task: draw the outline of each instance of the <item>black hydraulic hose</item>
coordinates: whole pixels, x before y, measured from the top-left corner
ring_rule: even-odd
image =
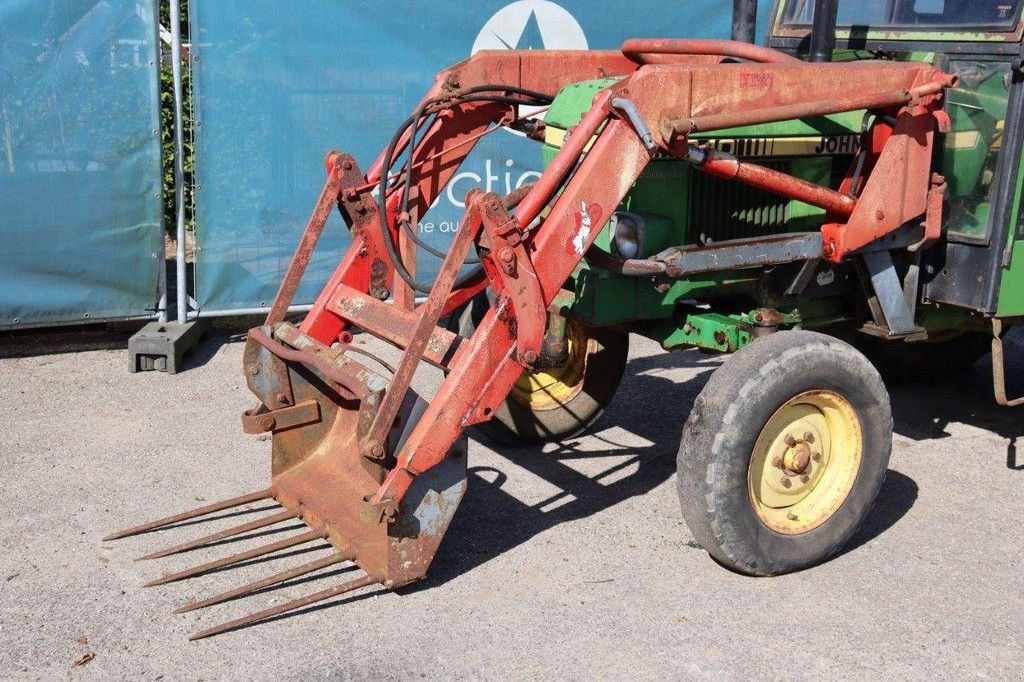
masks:
[[[403,189],[402,202],[402,213],[408,210],[408,192],[411,185],[415,135],[425,106],[441,99],[435,98],[426,102],[418,108],[416,112],[401,124],[389,144],[384,155],[378,189],[378,206],[380,226],[385,247],[399,277],[412,289],[421,293],[429,293],[433,285],[418,281],[410,274],[401,261],[395,247],[387,220],[386,191],[395,150],[406,129],[413,126],[413,132],[410,137],[409,156],[406,172],[406,185]],[[517,88],[508,88],[500,86],[477,86],[463,92],[452,104],[462,104],[475,101],[486,101],[516,105],[546,104],[553,100],[550,95]],[[482,266],[478,266],[458,277],[454,285],[455,290],[470,282],[476,280],[483,271]],[[529,101],[518,98],[496,95],[475,95],[470,93],[486,91],[496,92],[519,92],[538,101]],[[440,258],[447,254],[430,248],[427,252],[432,252]],[[425,246],[417,237],[412,240],[423,248]],[[407,233],[412,232],[411,227],[407,227]]]

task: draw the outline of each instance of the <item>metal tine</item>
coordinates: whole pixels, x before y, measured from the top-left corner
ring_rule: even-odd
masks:
[[[150,522],[112,533],[104,537],[102,541],[110,541],[147,532],[161,527],[182,521],[206,515],[214,512],[273,497],[274,492],[272,488],[262,490],[215,503]]]
[[[300,510],[285,510],[267,517],[249,522],[217,532],[161,550],[150,553],[138,558],[139,561],[159,558],[197,548],[215,541],[282,522],[300,516]]]
[[[165,575],[146,583],[143,587],[150,587],[186,579],[222,567],[275,552],[276,551],[326,537],[328,533],[318,530],[310,530],[310,531],[257,548],[242,552],[197,566],[193,568]]]
[[[212,636],[252,623],[259,621],[352,591],[368,585],[380,583],[377,578],[368,575],[345,583],[341,585],[323,590],[310,595],[281,604],[192,634],[188,639],[197,640]]]
[[[174,613],[179,614],[220,603],[228,600],[247,595],[257,590],[301,576],[335,564],[354,559],[354,555],[339,553],[330,555],[251,583],[239,587],[202,600],[193,601],[175,610]]]

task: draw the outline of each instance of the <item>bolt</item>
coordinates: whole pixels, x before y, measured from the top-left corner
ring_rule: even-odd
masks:
[[[257,376],[260,370],[258,364],[253,364],[248,367],[248,373],[252,376]]]
[[[814,437],[813,433],[809,432],[805,432],[803,438],[804,441],[808,443],[814,443]]]
[[[349,159],[345,159],[342,163],[342,168],[346,170],[350,170],[353,168],[353,164],[351,160]]]
[[[260,420],[260,426],[263,431],[270,431],[275,428],[276,421],[273,417],[265,416]]]
[[[288,395],[282,392],[276,396],[278,402],[284,405],[288,405],[290,403],[290,399]]]
[[[772,462],[773,466],[779,469],[784,469],[784,461],[782,457],[775,457]]]
[[[788,447],[793,447],[796,445],[796,439],[790,434],[786,434],[784,441]]]
[[[821,462],[822,456],[820,452],[816,452],[812,454],[812,460],[817,463]]]
[[[790,488],[792,484],[789,478],[785,477],[781,479],[781,484],[782,484],[784,488]]]
[[[875,216],[876,220],[881,221],[885,219],[886,215],[884,211],[880,209],[875,212]]]
[[[685,323],[682,329],[684,333],[688,335],[694,332],[694,327],[691,323],[687,322],[688,323]]]
[[[502,263],[509,264],[514,262],[515,258],[514,254],[511,249],[507,248],[503,248],[498,252],[499,259]]]
[[[521,358],[524,364],[532,366],[538,359],[538,355],[535,351],[531,350],[527,350],[522,353]]]
[[[357,198],[358,195],[355,188],[346,188],[343,194],[346,200],[353,201]]]
[[[385,451],[383,445],[379,443],[374,443],[370,449],[370,453],[373,458],[378,460],[383,459],[385,455]]]

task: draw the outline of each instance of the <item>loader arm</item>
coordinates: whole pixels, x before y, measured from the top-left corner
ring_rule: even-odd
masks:
[[[424,577],[465,489],[464,428],[490,419],[522,372],[536,364],[549,308],[606,223],[653,158],[663,154],[690,162],[695,169],[823,208],[827,215],[820,233],[804,236],[802,258],[841,260],[907,226],[923,239],[934,239],[942,202],[930,170],[934,131],[947,125],[940,109],[943,91],[956,81],[929,65],[910,63],[805,64],[770,50],[721,41],[630,41],[621,52],[482,52],[442,73],[397,135],[364,176],[349,155],[333,152],[326,159],[328,178],[265,325],[250,332],[244,359],[247,382],[260,403],[242,417],[247,431],[272,433],[272,485],[265,492],[313,529],[293,541],[326,538],[336,549],[336,561],[354,560],[367,577],[197,634],[207,636],[373,583],[396,587]],[[466,198],[466,212],[432,286],[416,282],[411,233],[482,135],[500,125],[520,125],[518,106],[542,103],[568,84],[611,76],[535,184],[514,198],[472,190]],[[877,112],[867,156],[837,189],[820,186],[692,142],[693,132],[859,110]],[[282,321],[333,206],[339,207],[354,241],[299,328]],[[463,339],[437,325],[441,317],[488,286],[495,301],[470,338]],[[352,345],[350,328],[359,328],[404,350],[398,365],[380,371],[357,359],[366,352]],[[409,387],[421,361],[444,369],[445,378],[429,404],[417,399]],[[684,267],[679,253],[613,264],[623,272],[658,274]],[[743,244],[747,266],[778,261],[778,235]],[[704,261],[736,263],[739,256],[708,246]],[[266,586],[266,580],[187,607],[203,606]],[[468,278],[459,274],[473,253],[481,268]],[[206,564],[161,580],[176,580],[212,569]],[[233,500],[196,510],[196,516],[240,502]],[[248,559],[252,552],[224,559],[217,566]],[[162,525],[156,522],[121,533],[145,532]],[[427,297],[415,307],[412,294],[418,287]]]

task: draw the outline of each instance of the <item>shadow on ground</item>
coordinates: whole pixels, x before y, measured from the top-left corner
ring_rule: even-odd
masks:
[[[659,354],[630,361],[618,396],[586,439],[574,439],[555,446],[503,447],[498,451],[511,462],[550,484],[557,491],[540,502],[524,503],[505,488],[509,477],[502,467],[476,466],[469,469],[469,488],[427,578],[400,591],[412,592],[441,585],[535,538],[539,534],[558,525],[583,519],[649,492],[673,477],[681,431],[694,401],[718,364],[693,351],[673,354]],[[995,405],[991,393],[991,360],[983,357],[967,374],[942,376],[925,384],[890,386],[896,433],[918,441],[952,437],[947,428],[953,422],[972,424],[1008,439],[1007,464],[1016,469],[1024,469],[1017,459],[1015,442],[1022,431],[1017,413]],[[854,552],[898,523],[914,505],[920,493],[916,481],[890,468],[878,501],[867,521],[840,554]],[[270,619],[284,619],[370,597],[381,592],[376,590],[344,596]],[[595,475],[585,475],[572,465],[574,460],[597,460],[608,458],[610,464]],[[696,370],[695,376],[679,383],[666,376],[664,370],[680,368]],[[1010,376],[1024,376],[1024,363],[1015,363],[1009,368]],[[305,582],[306,578],[287,583],[293,585]]]

